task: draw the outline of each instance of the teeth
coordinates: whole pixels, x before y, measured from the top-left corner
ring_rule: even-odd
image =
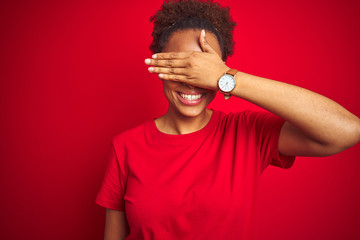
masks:
[[[202,94],[190,95],[180,93],[180,96],[185,99],[188,100],[196,100],[201,98],[202,96]]]

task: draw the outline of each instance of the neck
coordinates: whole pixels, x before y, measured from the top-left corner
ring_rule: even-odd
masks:
[[[206,109],[198,115],[194,117],[188,117],[183,115],[178,112],[173,111],[172,112],[170,108],[167,113],[161,117],[155,120],[156,125],[159,130],[167,134],[177,135],[182,134],[186,134],[190,133],[195,132],[205,127],[210,120],[212,115],[212,110]]]

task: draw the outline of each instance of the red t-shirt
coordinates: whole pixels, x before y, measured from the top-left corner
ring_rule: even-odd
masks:
[[[214,110],[209,123],[199,131],[182,135],[170,135],[160,132],[157,128],[153,120],[121,133],[113,138],[113,145],[104,179],[96,199],[96,203],[104,207],[125,212],[130,229],[130,233],[126,239],[208,239],[223,239],[232,240],[247,239],[249,232],[252,228],[252,218],[258,179],[262,171],[270,164],[285,168],[290,167],[293,163],[294,157],[279,156],[278,147],[279,134],[284,121],[271,113],[247,111],[227,114]]]

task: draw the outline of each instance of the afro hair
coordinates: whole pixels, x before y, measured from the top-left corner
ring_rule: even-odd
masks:
[[[231,19],[229,7],[223,7],[211,0],[206,1],[202,0],[165,0],[160,9],[155,15],[150,18],[150,22],[153,22],[154,26],[152,34],[153,40],[150,46],[151,53],[156,53],[161,52],[171,34],[176,31],[187,29],[205,29],[215,34],[219,42],[221,49],[224,61],[226,61],[227,57],[232,55],[234,46],[233,33],[236,23]]]

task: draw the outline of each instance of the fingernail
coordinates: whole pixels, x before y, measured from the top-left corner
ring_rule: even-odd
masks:
[[[154,53],[152,56],[153,59],[156,59],[157,57],[156,53],[155,55]]]
[[[149,67],[148,70],[149,72],[153,72],[154,70],[154,68],[153,67]]]
[[[162,74],[157,75],[161,78],[165,75]]]
[[[151,60],[149,59],[145,59],[145,64],[150,64],[151,62]]]

